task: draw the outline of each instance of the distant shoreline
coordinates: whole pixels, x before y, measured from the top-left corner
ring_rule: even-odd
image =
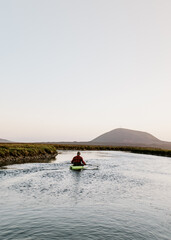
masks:
[[[87,150],[108,151],[120,151],[133,153],[151,155],[168,157],[171,157],[171,150],[165,149],[155,148],[147,147],[121,146],[116,146],[92,145],[85,145],[67,144],[53,144],[57,150],[83,150],[81,151]]]
[[[30,163],[37,162],[35,163],[44,162],[48,162],[54,159],[58,153],[58,150],[76,150],[74,151],[80,150],[82,151],[87,150],[92,151],[96,150],[97,151],[120,151],[141,154],[160,156],[167,157],[171,157],[171,150],[160,149],[156,148],[137,147],[123,146],[115,146],[83,145],[61,144],[40,144],[35,143],[31,144],[23,143],[0,143],[0,167],[2,167],[8,165],[17,164]]]

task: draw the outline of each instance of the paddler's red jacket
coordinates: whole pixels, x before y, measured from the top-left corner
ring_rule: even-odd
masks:
[[[72,159],[71,163],[75,165],[83,165],[81,164],[86,165],[86,163],[84,162],[82,157],[78,155],[76,156]]]

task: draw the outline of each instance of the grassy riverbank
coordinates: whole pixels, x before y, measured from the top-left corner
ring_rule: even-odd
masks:
[[[19,144],[8,143],[6,144],[0,144],[0,166],[2,166],[10,164],[20,163],[33,162],[37,162],[45,160],[54,158],[57,154],[56,148],[52,145],[48,144],[23,144],[25,143]]]
[[[58,150],[73,150],[78,151],[78,150],[82,151],[87,150],[107,151],[105,150],[112,151],[122,151],[140,154],[146,154],[160,156],[171,157],[171,150],[159,149],[154,148],[128,147],[122,146],[124,147],[104,146],[80,145],[62,144],[40,144],[32,143],[34,144],[18,143],[8,143],[2,144],[1,142],[0,147],[0,167],[7,165],[13,164],[35,162],[45,162],[55,158],[56,155]]]
[[[54,144],[52,145],[56,147],[56,149],[61,150],[81,150],[79,151],[88,150],[96,150],[107,151],[105,150],[112,151],[122,151],[141,154],[146,154],[160,156],[171,157],[171,150],[162,149],[154,148],[136,147],[132,147],[120,146],[122,147],[114,146],[106,146],[82,145],[78,145],[60,144]]]

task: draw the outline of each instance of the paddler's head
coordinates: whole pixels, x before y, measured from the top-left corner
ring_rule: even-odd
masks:
[[[80,156],[82,154],[79,152],[77,152],[77,156]]]

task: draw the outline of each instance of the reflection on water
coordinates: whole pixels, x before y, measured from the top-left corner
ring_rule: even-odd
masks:
[[[56,161],[51,163],[13,165],[5,169],[0,169],[0,214],[1,218],[0,227],[0,239],[4,240],[25,239],[89,239],[115,239],[119,240],[140,239],[162,239],[170,240],[171,232],[171,207],[170,203],[171,195],[171,159],[160,157],[118,152],[107,152],[103,151],[95,152],[82,152],[82,155],[87,163],[90,170],[78,171],[73,171],[69,169],[70,161],[76,152],[66,151],[58,155]],[[98,170],[91,170],[93,166],[99,166]]]

